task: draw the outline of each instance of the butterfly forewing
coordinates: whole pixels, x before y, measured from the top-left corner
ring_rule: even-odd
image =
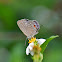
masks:
[[[20,29],[28,38],[32,37],[38,33],[36,28],[34,26],[35,22],[34,24],[33,21],[27,21],[26,19],[22,19],[22,20],[17,21],[17,23]]]

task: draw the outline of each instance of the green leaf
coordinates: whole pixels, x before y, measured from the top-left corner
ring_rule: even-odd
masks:
[[[53,39],[60,36],[56,35],[56,36],[52,36],[47,39],[46,40],[41,46],[42,50],[41,53],[43,53],[49,42]]]

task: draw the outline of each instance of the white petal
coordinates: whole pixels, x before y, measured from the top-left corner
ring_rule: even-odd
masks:
[[[30,51],[34,48],[30,46],[29,46],[28,46]]]
[[[32,50],[34,45],[34,43],[33,42],[29,44],[29,49]]]
[[[34,46],[34,43],[33,42],[28,45],[30,46]]]
[[[47,39],[35,39],[39,42],[37,43],[40,44],[40,45],[44,43],[46,40]]]
[[[33,57],[34,53],[32,50],[30,53]]]
[[[28,46],[26,49],[26,54],[29,55],[30,51]]]
[[[29,54],[33,49],[34,43],[32,43],[34,42],[30,43],[26,49],[26,54],[29,55]],[[32,54],[33,56],[33,53]]]

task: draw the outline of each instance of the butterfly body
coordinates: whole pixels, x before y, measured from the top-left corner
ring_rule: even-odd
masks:
[[[37,34],[40,27],[39,28],[39,23],[35,20],[22,19],[20,20],[19,21],[18,19],[17,24],[22,32],[28,37],[26,38],[30,38]]]

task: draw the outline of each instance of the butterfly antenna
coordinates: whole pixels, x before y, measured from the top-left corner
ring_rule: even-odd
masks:
[[[26,36],[25,45],[26,45],[27,38]]]

